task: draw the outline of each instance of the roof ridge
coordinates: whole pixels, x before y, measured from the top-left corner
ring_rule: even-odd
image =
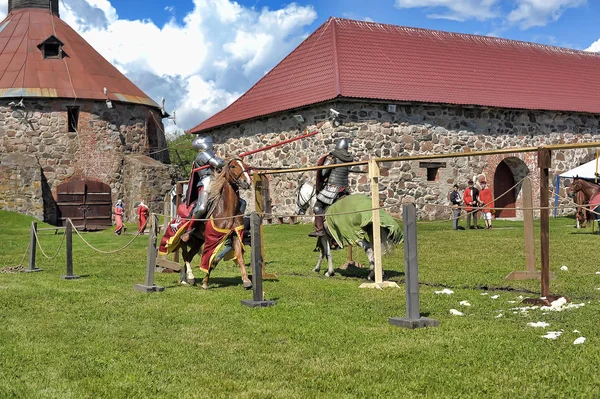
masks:
[[[333,30],[332,34],[333,50],[334,75],[336,95],[340,97],[342,93],[341,82],[341,78],[339,68],[339,57],[337,45],[337,22],[334,17],[333,22]]]
[[[487,42],[507,44],[517,44],[526,47],[538,48],[542,50],[557,52],[563,52],[596,57],[600,57],[600,52],[594,52],[538,43],[492,36],[472,34],[473,33],[451,32],[434,29],[422,28],[367,21],[363,21],[337,17],[332,17],[341,27],[345,23],[359,25],[368,25],[385,29],[390,28],[399,31],[411,31],[417,33],[434,33],[441,36],[451,37],[466,38],[478,40],[483,40]]]

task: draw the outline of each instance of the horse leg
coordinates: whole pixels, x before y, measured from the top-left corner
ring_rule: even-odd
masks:
[[[319,238],[324,249],[324,253],[326,260],[327,258],[328,266],[328,270],[325,274],[326,277],[330,277],[334,276],[335,273],[332,260],[331,248],[329,242],[329,236],[325,235]]]
[[[373,247],[371,243],[364,239],[363,239],[357,243],[364,250],[369,262],[369,270],[370,270],[369,274],[367,278],[369,281],[374,280],[374,267],[375,263]]]
[[[313,269],[313,272],[319,273],[321,269],[321,265],[324,257],[325,250],[322,244],[322,242],[320,238],[317,241],[317,246],[319,254],[319,257],[316,265]]]
[[[243,253],[243,245],[239,239],[238,235],[234,235],[233,240],[233,248],[238,265],[239,265],[242,277],[243,287],[247,289],[252,289],[252,283],[247,274]]]
[[[207,290],[209,286],[208,286],[211,270],[212,272],[212,266],[207,273],[205,277],[203,278],[202,289]]]

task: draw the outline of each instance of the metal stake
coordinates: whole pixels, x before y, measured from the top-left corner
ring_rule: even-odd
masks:
[[[65,231],[66,237],[65,236],[66,244],[66,275],[62,275],[60,279],[68,280],[72,280],[79,279],[80,276],[73,274],[73,269],[72,246],[72,228],[73,228],[71,220],[67,218]]]
[[[246,306],[251,307],[267,307],[276,305],[274,301],[266,300],[264,298],[262,274],[262,257],[261,244],[262,240],[261,233],[261,227],[262,221],[260,216],[256,212],[252,212],[251,217],[251,228],[252,268],[253,300],[242,300],[241,303]]]
[[[28,269],[24,269],[26,273],[39,272],[43,269],[38,269],[35,264],[36,262],[36,258],[37,240],[36,236],[37,228],[37,222],[33,220],[30,235],[30,248],[29,265]]]
[[[405,259],[406,295],[406,302],[407,318],[389,318],[390,324],[406,328],[413,329],[425,327],[434,327],[439,326],[439,321],[432,319],[420,316],[419,305],[418,261],[417,256],[417,237],[416,214],[416,207],[412,204],[403,204],[403,211],[404,237]]]
[[[151,223],[148,241],[148,246],[147,263],[145,284],[137,284],[133,286],[136,291],[147,293],[154,292],[160,292],[164,291],[164,287],[158,286],[154,284],[154,275],[156,267],[157,253],[156,239],[158,231],[158,218],[155,214],[151,214]]]

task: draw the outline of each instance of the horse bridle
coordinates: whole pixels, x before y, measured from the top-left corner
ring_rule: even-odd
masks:
[[[243,166],[243,162],[239,158],[235,158],[230,160],[227,164],[227,168],[226,172],[228,176],[228,180],[233,182],[237,185],[239,185],[239,182],[241,177],[246,171]],[[240,173],[236,176],[231,172],[230,164],[234,162],[238,162],[239,161],[242,165],[242,169]]]

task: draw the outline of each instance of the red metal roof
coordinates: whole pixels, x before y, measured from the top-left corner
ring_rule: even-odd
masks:
[[[82,37],[59,18],[48,10],[32,8],[26,8],[12,11],[0,25],[0,97],[48,97],[105,100],[104,87],[108,89],[108,98],[114,101],[143,104],[158,108],[157,104],[90,46]],[[63,43],[63,49],[67,56],[62,59],[44,59],[41,51],[37,46],[53,35]]]
[[[488,106],[492,107],[600,113],[600,54],[497,38],[445,32],[334,18],[330,18],[273,69],[230,106],[193,128],[190,132],[196,133],[229,124],[325,101],[336,97]]]

